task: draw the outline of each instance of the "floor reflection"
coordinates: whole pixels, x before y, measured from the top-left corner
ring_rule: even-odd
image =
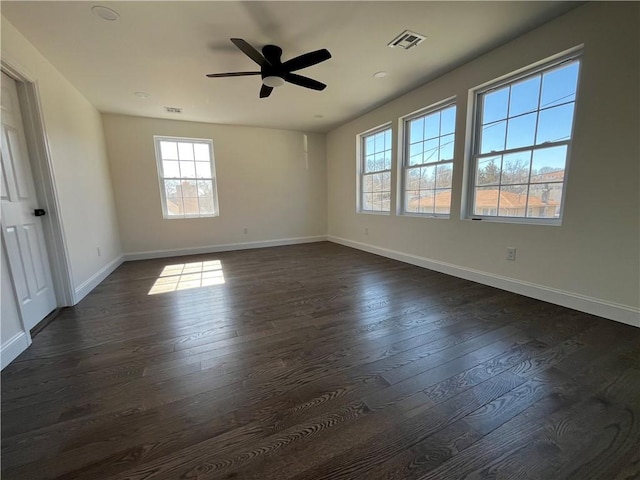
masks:
[[[221,261],[219,260],[213,260],[211,261],[195,262],[170,265],[165,266],[160,275],[147,294],[151,295],[204,287],[224,284],[225,282]]]

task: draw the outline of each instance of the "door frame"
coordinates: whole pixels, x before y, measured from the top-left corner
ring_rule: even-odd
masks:
[[[46,209],[47,215],[41,216],[45,242],[47,248],[57,307],[73,306],[73,291],[72,272],[65,238],[60,206],[57,191],[54,171],[52,165],[48,139],[40,100],[37,80],[17,62],[3,57],[0,61],[0,69],[17,82],[20,109],[23,119],[27,145],[37,197],[40,204]]]

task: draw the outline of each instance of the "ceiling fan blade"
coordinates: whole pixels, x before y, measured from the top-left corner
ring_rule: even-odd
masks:
[[[273,87],[268,87],[268,86],[263,84],[260,91],[260,98],[265,98],[269,96],[273,90]]]
[[[303,76],[291,73],[286,73],[283,77],[285,81],[293,84],[312,89],[317,90],[323,90],[326,88],[326,84],[320,82],[310,78]]]
[[[256,49],[243,39],[235,38],[230,38],[231,42],[250,58],[263,68],[266,66],[270,66],[270,64]]]
[[[227,77],[248,76],[255,75],[259,75],[262,73],[260,72],[230,72],[226,73],[208,74],[206,76],[210,78]]]
[[[294,71],[308,67],[322,62],[331,58],[330,52],[326,49],[322,49],[298,56],[283,63],[282,65],[285,71]]]

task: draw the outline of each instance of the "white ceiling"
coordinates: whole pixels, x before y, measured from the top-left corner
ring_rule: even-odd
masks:
[[[163,118],[323,132],[343,123],[577,6],[575,2],[514,1],[496,2],[425,2],[367,1],[239,2],[233,1],[101,2],[62,2],[2,1],[2,14],[32,42],[100,111]],[[326,48],[334,55],[332,59],[298,72],[327,84],[327,89],[319,92],[288,84],[275,90],[268,99],[259,99],[260,76],[206,79],[205,74],[232,71],[255,71],[257,66],[228,40],[232,37],[241,37],[259,49],[270,42],[283,47],[283,60],[317,49]],[[427,40],[411,50],[387,48],[387,43],[406,28],[427,36]],[[117,11],[121,17],[115,21],[105,21],[92,14],[93,5],[104,5]],[[184,108],[182,114],[164,113],[164,106]],[[382,70],[390,73],[386,78],[376,79],[372,74]],[[133,94],[140,91],[151,94],[146,100]]]

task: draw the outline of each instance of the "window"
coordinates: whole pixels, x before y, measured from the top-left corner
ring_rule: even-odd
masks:
[[[519,76],[493,85],[476,93],[476,112],[472,161],[471,216],[486,218],[508,218],[527,219],[543,223],[559,223],[561,214],[568,155],[571,143],[580,59],[576,54],[543,66]]]
[[[360,212],[390,212],[391,184],[392,143],[391,128],[386,126],[372,132],[360,135],[360,158],[359,163],[360,179]]]
[[[212,141],[204,139],[194,139],[154,136],[157,165],[159,175],[162,204],[164,218],[189,218],[218,216],[217,193]]]
[[[406,214],[420,214],[430,216],[448,216],[450,212],[455,133],[456,107],[450,102],[445,105],[408,117],[404,119],[404,139],[403,185],[402,211]]]

